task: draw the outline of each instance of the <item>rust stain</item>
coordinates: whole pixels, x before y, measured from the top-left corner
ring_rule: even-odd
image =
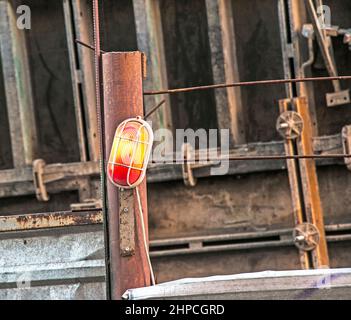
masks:
[[[8,216],[0,217],[0,232],[41,229],[50,228],[65,227],[85,225],[94,225],[103,223],[102,215],[101,211],[86,211],[84,212],[66,212],[50,213],[32,214],[16,216]]]

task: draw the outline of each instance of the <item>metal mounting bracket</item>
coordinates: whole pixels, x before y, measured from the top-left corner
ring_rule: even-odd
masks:
[[[134,202],[133,189],[119,189],[119,221],[120,249],[120,253],[122,257],[127,257],[135,255],[135,213]]]
[[[349,104],[351,102],[350,97],[350,90],[348,89],[344,90],[342,90],[337,92],[331,93],[327,93],[326,95],[327,103],[328,107],[332,107],[345,104]]]
[[[342,141],[344,154],[351,154],[351,125],[349,125],[342,128]],[[345,158],[345,160],[344,160],[348,170],[351,170],[351,158]]]
[[[329,28],[327,32],[322,29],[320,24],[318,18],[315,6],[312,0],[307,0],[306,2],[308,11],[309,11],[316,36],[317,40],[319,46],[328,72],[331,77],[338,75],[337,65],[336,64],[332,42],[330,36],[340,32],[340,31],[337,27]],[[333,107],[350,103],[350,94],[349,90],[341,90],[341,84],[339,80],[332,81],[334,89],[334,92],[326,94],[326,102],[328,107]]]
[[[184,143],[182,147],[183,160],[182,165],[183,180],[185,185],[191,187],[195,187],[197,183],[197,178],[194,176],[193,171],[195,169],[213,166],[217,164],[218,164],[218,162],[210,161],[203,162],[199,162],[195,163],[195,156],[194,158],[195,153],[193,148],[192,148],[191,144],[187,143]]]
[[[66,176],[62,173],[46,173],[45,170],[46,162],[42,159],[38,159],[33,161],[33,178],[35,190],[36,198],[40,201],[45,202],[49,201],[50,197],[49,196],[46,188],[46,184],[52,182],[63,179]]]
[[[70,205],[72,211],[75,212],[91,210],[98,209],[102,208],[102,203],[101,199],[87,199],[82,203],[75,203]]]

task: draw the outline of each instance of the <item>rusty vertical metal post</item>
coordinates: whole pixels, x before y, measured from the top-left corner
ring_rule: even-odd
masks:
[[[329,266],[329,259],[325,234],[325,228],[323,218],[323,211],[320,197],[315,160],[313,159],[289,159],[287,163],[294,215],[295,225],[294,238],[299,251],[300,259],[302,268],[306,269],[319,268],[325,268]],[[282,131],[286,133],[285,146],[286,155],[303,155],[313,154],[312,126],[306,96],[292,99],[283,99],[279,101],[281,115],[279,124]]]
[[[114,301],[119,299],[127,289],[150,286],[150,272],[143,241],[142,230],[136,195],[135,191],[120,190],[109,181],[106,181],[109,227],[109,240],[111,287],[111,297]],[[142,84],[144,64],[144,55],[140,52],[115,52],[102,54],[104,111],[105,159],[107,164],[116,128],[120,123],[128,118],[139,116],[143,116],[143,95]],[[146,179],[139,187],[145,224],[147,227],[147,200]],[[130,241],[130,247],[123,248],[124,243]]]

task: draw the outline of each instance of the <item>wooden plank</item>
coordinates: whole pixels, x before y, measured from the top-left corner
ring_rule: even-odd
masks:
[[[239,73],[236,54],[236,39],[233,20],[231,0],[220,0],[218,1],[206,0],[209,39],[210,43],[211,52],[212,70],[214,83],[231,83],[240,81]],[[245,122],[242,104],[240,88],[228,88],[225,90],[218,90],[215,92],[218,123],[219,129],[230,129],[230,137],[231,144],[242,144],[246,142],[245,133]]]
[[[77,47],[81,79],[81,85],[83,100],[83,106],[85,118],[86,131],[89,147],[89,161],[99,161],[99,145],[96,106],[95,95],[95,91],[91,89],[95,87],[95,82],[93,62],[93,53],[92,51],[81,46]],[[86,43],[91,43],[92,35],[92,18],[91,13],[92,9],[89,1],[81,0],[71,0],[72,4],[75,33],[77,38]]]
[[[87,143],[85,135],[84,123],[84,119],[82,111],[82,101],[80,93],[80,86],[81,78],[80,80],[81,71],[78,66],[76,51],[75,36],[73,22],[73,16],[71,4],[71,0],[63,0],[63,9],[65,25],[68,51],[70,66],[73,95],[75,111],[76,122],[78,143],[79,149],[80,160],[83,162],[87,161],[86,143]]]
[[[164,43],[161,16],[160,13],[159,0],[133,0],[134,11],[137,34],[138,49],[146,54],[147,62],[147,77],[144,82],[144,90],[151,90],[155,88],[168,88],[167,71],[166,61],[164,49]],[[156,106],[161,101],[165,98],[166,102],[165,105],[161,108],[152,116],[148,120],[152,121],[154,130],[161,128],[172,129],[172,121],[170,107],[170,100],[168,96],[149,96],[145,98],[144,96],[146,112]]]
[[[16,168],[26,165],[30,165],[34,159],[37,147],[37,132],[35,122],[31,83],[30,78],[25,36],[25,31],[17,29],[17,18],[12,1],[0,0],[0,41],[1,45],[0,49],[1,53],[3,69],[3,75],[5,80],[6,101],[7,101],[12,153],[13,163]]]

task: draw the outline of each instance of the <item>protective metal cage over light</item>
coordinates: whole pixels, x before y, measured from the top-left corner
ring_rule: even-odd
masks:
[[[139,117],[136,118],[128,119],[121,123],[116,130],[108,165],[108,175],[111,182],[118,187],[128,189],[138,186],[144,179],[153,143],[153,131],[149,124]]]

